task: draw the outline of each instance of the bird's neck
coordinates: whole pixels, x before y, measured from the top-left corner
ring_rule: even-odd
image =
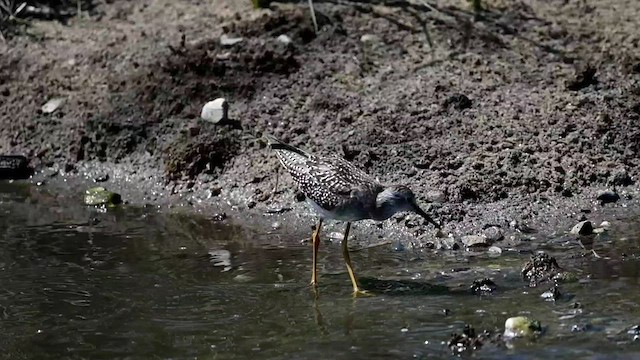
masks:
[[[385,189],[377,195],[376,200],[376,205],[374,210],[371,215],[372,219],[379,221],[385,220],[389,218],[399,211],[403,209],[399,209],[396,205],[393,192],[389,189]]]

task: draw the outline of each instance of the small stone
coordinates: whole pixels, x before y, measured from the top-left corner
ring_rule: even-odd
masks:
[[[241,37],[233,37],[226,34],[223,34],[220,38],[220,44],[224,46],[232,46],[245,40]]]
[[[485,247],[490,245],[490,241],[485,237],[480,235],[466,235],[461,237],[461,241],[464,246],[468,248],[473,247]]]
[[[523,316],[519,316],[508,318],[505,322],[505,327],[504,336],[505,338],[526,337],[534,335],[536,332],[540,332],[542,329],[540,323]]]
[[[372,43],[380,41],[380,39],[378,36],[371,34],[365,34],[361,36],[360,41],[363,43]]]
[[[463,94],[455,93],[445,100],[443,107],[446,108],[452,106],[457,110],[463,110],[471,107],[472,106],[472,102],[471,101],[468,97]]]
[[[613,203],[617,202],[620,198],[620,197],[615,191],[609,190],[602,190],[597,193],[596,199],[600,201],[602,205],[609,203]]]
[[[277,37],[277,41],[278,41],[284,44],[288,44],[292,43],[292,39],[288,36],[284,34],[282,34]]]
[[[272,229],[276,230],[280,228],[283,225],[280,222],[276,221],[271,224]]]
[[[490,254],[498,255],[502,254],[502,249],[500,247],[496,246],[490,246],[487,251]]]
[[[103,187],[95,187],[86,190],[85,192],[84,201],[85,205],[90,205],[94,206],[101,205],[105,205],[111,207],[122,203],[121,195],[108,191]]]
[[[62,106],[65,100],[64,98],[58,97],[57,98],[53,98],[46,102],[41,108],[42,113],[47,114],[53,113],[55,111]]]
[[[431,190],[427,192],[425,197],[427,202],[436,203],[442,203],[446,202],[446,196],[444,192],[437,190]]]
[[[599,227],[604,229],[606,230],[610,229],[611,225],[611,223],[607,221],[603,221],[599,226]]]
[[[576,235],[589,235],[593,233],[593,227],[591,222],[587,220],[583,221],[582,221],[577,224],[571,229],[570,233]]]
[[[483,234],[489,241],[494,242],[499,241],[504,239],[504,236],[501,230],[501,229],[496,226],[490,226],[483,230]]]
[[[228,119],[228,110],[229,106],[227,101],[223,98],[219,98],[208,102],[203,106],[201,113],[201,119],[211,122],[215,124]]]

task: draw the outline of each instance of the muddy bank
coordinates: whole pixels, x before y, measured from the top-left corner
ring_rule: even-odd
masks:
[[[241,219],[260,218],[269,210],[285,211],[278,215],[295,228],[310,221],[299,213],[302,206],[288,176],[280,176],[280,191],[274,194],[276,160],[257,138],[265,131],[298,146],[320,153],[337,152],[387,183],[408,183],[423,201],[439,199],[430,210],[447,225],[447,231],[459,234],[481,233],[483,228],[498,225],[504,232],[523,233],[524,224],[551,234],[556,226],[566,229],[585,216],[597,221],[605,214],[596,198],[598,190],[616,187],[621,199],[610,207],[638,207],[633,197],[637,191],[640,105],[640,37],[634,24],[640,16],[640,3],[630,1],[589,3],[556,1],[535,4],[486,2],[485,10],[475,15],[464,2],[435,4],[433,9],[407,4],[372,5],[365,2],[317,3],[321,31],[315,35],[306,7],[275,3],[270,10],[252,10],[249,3],[217,1],[208,6],[165,1],[103,4],[65,24],[34,20],[26,35],[12,36],[3,46],[0,61],[0,153],[25,154],[44,178],[59,173],[80,182],[109,174],[106,186],[119,189],[132,204],[178,204],[236,212]],[[204,102],[222,96],[230,100],[232,117],[242,123],[242,129],[212,126],[197,119]],[[426,228],[409,215],[390,222],[383,233],[408,234],[411,240],[426,243]],[[41,106],[54,97],[64,99],[61,106],[49,114]],[[230,47],[220,44],[221,34],[244,39]],[[288,45],[276,39],[282,33],[292,38]],[[251,223],[273,224],[270,217]]]

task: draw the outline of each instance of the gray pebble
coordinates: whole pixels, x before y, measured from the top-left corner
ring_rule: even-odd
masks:
[[[471,247],[483,247],[488,246],[492,243],[485,237],[480,235],[466,235],[461,237],[461,240],[464,246],[468,248]]]
[[[435,190],[431,190],[427,192],[425,197],[428,202],[437,203],[442,203],[446,202],[446,196],[443,191]]]
[[[489,241],[494,242],[504,239],[504,236],[500,228],[499,228],[495,226],[491,226],[483,230],[483,234]]]

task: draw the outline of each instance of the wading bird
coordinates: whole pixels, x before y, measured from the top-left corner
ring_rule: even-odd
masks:
[[[382,221],[387,219],[399,212],[415,212],[439,229],[440,225],[418,206],[413,192],[405,185],[383,185],[345,159],[335,155],[324,157],[314,155],[295,147],[288,145],[269,135],[263,136],[275,152],[280,162],[293,178],[311,206],[319,216],[318,224],[312,235],[313,252],[311,285],[316,287],[318,283],[316,266],[320,231],[325,218],[347,222],[342,243],[343,255],[353,288],[354,295],[365,293],[358,285],[350,259],[347,243],[351,222],[367,219]]]

